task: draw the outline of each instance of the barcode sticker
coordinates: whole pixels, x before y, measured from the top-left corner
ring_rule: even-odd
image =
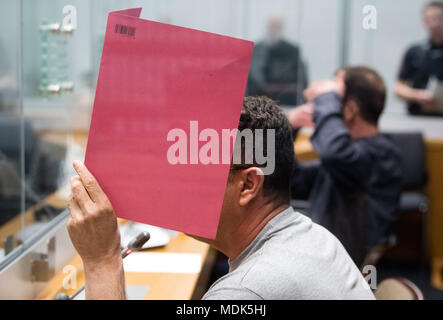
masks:
[[[134,37],[135,35],[136,29],[135,27],[131,27],[126,25],[116,24],[115,27],[115,33],[118,33],[122,35],[126,35],[130,37]]]

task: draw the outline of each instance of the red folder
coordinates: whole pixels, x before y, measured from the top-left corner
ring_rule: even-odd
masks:
[[[175,230],[207,238],[215,238],[230,165],[222,162],[222,142],[219,143],[220,163],[201,163],[191,164],[191,144],[195,139],[195,133],[190,133],[190,122],[198,123],[198,132],[207,128],[215,129],[221,137],[222,129],[236,129],[239,121],[253,47],[252,42],[206,32],[140,19],[141,8],[109,12],[89,135],[85,163],[97,179],[110,200],[118,217]],[[168,151],[174,142],[166,139],[172,129],[181,129],[187,133],[187,163],[171,164],[167,157]],[[205,141],[197,141],[198,147],[204,146]],[[228,152],[232,156],[232,146]]]

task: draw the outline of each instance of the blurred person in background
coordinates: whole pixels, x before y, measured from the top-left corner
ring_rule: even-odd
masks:
[[[303,103],[303,97],[302,92],[306,87],[308,82],[306,72],[306,68],[301,58],[301,52],[297,45],[289,43],[283,36],[284,22],[281,16],[272,16],[268,19],[267,26],[267,33],[264,39],[259,42],[255,46],[251,63],[248,84],[248,94],[253,96],[264,95],[269,97],[276,101],[281,105],[289,106],[293,106]]]
[[[18,111],[19,107],[17,102],[18,98],[18,93],[14,79],[15,73],[13,68],[4,42],[0,41],[0,138],[0,225],[8,221],[18,213],[21,209],[21,193],[20,178],[21,156],[21,123]],[[24,134],[28,132],[29,127],[25,125]]]
[[[420,43],[412,45],[405,54],[401,65],[395,89],[396,94],[407,103],[407,107],[410,114],[415,115],[443,115],[443,28],[443,2],[437,1],[426,4],[423,10],[423,23],[424,27],[428,33],[428,39]]]
[[[401,158],[399,152],[389,139],[380,133],[378,127],[378,120],[384,109],[386,94],[385,84],[380,76],[374,71],[365,67],[349,67],[338,71],[334,80],[314,82],[305,91],[305,96],[308,103],[293,109],[287,116],[293,128],[315,125],[315,130],[311,138],[312,144],[319,158],[318,162],[296,163],[291,185],[293,199],[309,199],[309,206],[307,214],[313,221],[324,226],[340,240],[356,264],[360,267],[371,249],[387,242],[392,232],[393,223],[397,220],[397,208],[402,185]]]

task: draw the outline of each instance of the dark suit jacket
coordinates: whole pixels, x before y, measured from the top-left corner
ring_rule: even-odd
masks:
[[[401,159],[399,152],[389,139],[381,134],[356,140],[353,140],[343,121],[340,97],[332,92],[320,96],[315,100],[314,119],[316,128],[311,141],[321,160],[312,163],[302,164],[298,163],[292,178],[292,192],[294,197],[301,198],[306,197],[310,199],[309,215],[313,221],[322,225],[332,232],[342,243],[356,263],[360,265],[370,248],[385,241],[390,234],[393,222],[397,219],[397,208],[402,185]]]

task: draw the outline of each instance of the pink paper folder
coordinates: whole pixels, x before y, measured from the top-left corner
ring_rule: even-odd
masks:
[[[109,198],[118,217],[134,221],[172,229],[207,238],[215,238],[230,165],[222,162],[222,129],[237,129],[253,48],[252,42],[206,32],[140,19],[141,8],[109,12],[89,135],[85,163],[94,175]],[[195,132],[190,132],[190,121],[198,121],[198,133],[207,128],[215,129],[220,137],[219,149],[220,163],[203,164],[199,161],[191,165],[191,144],[197,137]],[[174,129],[182,129],[187,135],[187,164],[171,164],[167,157],[168,149],[179,139],[167,141],[168,133]],[[199,140],[198,148],[207,142]],[[232,145],[228,152],[232,153]]]

